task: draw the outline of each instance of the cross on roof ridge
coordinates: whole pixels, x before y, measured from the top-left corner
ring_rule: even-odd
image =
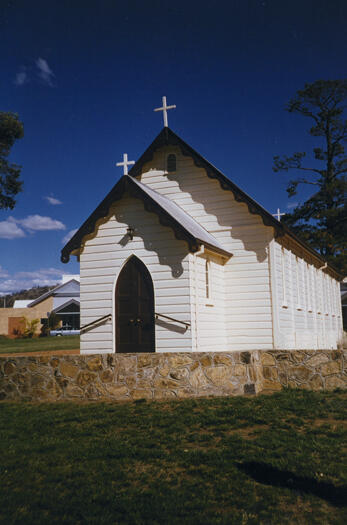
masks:
[[[277,219],[280,223],[281,217],[282,216],[287,214],[284,212],[281,213],[280,210],[280,208],[277,208],[277,212],[273,214],[272,215],[277,218]]]
[[[167,106],[166,96],[163,96],[162,99],[163,106],[159,108],[154,109],[155,112],[159,111],[163,111],[163,113],[164,127],[168,127],[168,121],[167,110],[176,108],[176,105]]]
[[[124,153],[123,156],[123,162],[120,162],[116,163],[116,166],[124,166],[123,173],[124,175],[128,175],[128,166],[131,165],[135,164],[135,161],[128,161],[128,157],[127,153]]]

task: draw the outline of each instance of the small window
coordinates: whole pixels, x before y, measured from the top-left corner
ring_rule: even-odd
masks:
[[[167,158],[167,171],[170,172],[175,172],[176,170],[176,155],[174,154],[169,154]]]
[[[286,253],[284,248],[282,245],[281,252],[281,259],[282,279],[282,307],[284,308],[288,308],[287,299],[287,295],[286,276],[286,272],[287,268],[286,263],[287,262]]]
[[[205,262],[205,291],[207,300],[209,297],[210,299],[210,291],[211,293],[210,286],[210,262],[211,261],[207,260]]]

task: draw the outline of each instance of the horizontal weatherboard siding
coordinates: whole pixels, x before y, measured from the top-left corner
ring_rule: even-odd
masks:
[[[92,238],[88,239],[80,256],[81,272],[81,324],[86,324],[108,313],[114,314],[114,288],[117,277],[126,260],[132,255],[136,255],[145,265],[149,271],[153,281],[155,301],[155,311],[190,323],[190,304],[189,269],[187,242],[176,239],[171,228],[161,225],[156,215],[145,210],[143,204],[140,200],[124,196],[121,201],[116,202],[110,211],[109,218],[100,225]],[[155,322],[156,351],[191,350],[191,331],[177,332],[176,326]],[[97,351],[102,348],[110,351],[114,350],[113,331],[113,322],[81,335],[81,351],[90,352],[94,347]],[[129,225],[135,229],[134,239],[130,241],[125,234]]]
[[[213,306],[205,306],[209,302],[204,296],[205,288],[204,259],[191,267],[191,297],[195,331],[193,337],[196,343],[195,349],[223,350],[237,350],[241,341],[243,349],[272,348],[273,344],[269,265],[267,250],[268,245],[273,236],[273,228],[265,227],[259,216],[250,214],[246,204],[236,202],[231,191],[223,190],[218,182],[209,178],[203,168],[196,167],[191,158],[183,156],[179,148],[172,146],[156,151],[150,162],[142,168],[141,182],[174,201],[198,222],[221,243],[226,250],[233,253],[233,257],[224,264],[220,261],[214,268],[213,279],[214,293]],[[169,153],[176,153],[177,167],[175,174],[165,172],[166,158]],[[263,328],[260,334],[254,328],[254,323],[261,323]],[[241,335],[239,328],[243,331]]]

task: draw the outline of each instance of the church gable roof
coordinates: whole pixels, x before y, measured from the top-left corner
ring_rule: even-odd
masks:
[[[259,215],[265,225],[274,227],[275,237],[285,238],[286,242],[291,239],[304,250],[310,254],[314,258],[326,263],[325,258],[291,231],[287,226],[279,221],[220,171],[189,145],[168,127],[164,127],[152,143],[129,171],[129,176],[138,177],[142,174],[142,169],[145,164],[151,161],[156,150],[165,146],[178,146],[184,156],[189,156],[197,167],[203,168],[209,178],[218,180],[221,188],[232,192],[235,200],[246,204],[250,213]],[[333,277],[342,280],[342,275],[329,263],[328,267]]]
[[[266,210],[259,204],[229,179],[220,171],[189,145],[169,128],[165,126],[152,143],[129,171],[129,176],[138,177],[141,175],[143,166],[152,160],[155,151],[162,147],[171,145],[178,146],[184,156],[189,156],[193,161],[196,166],[204,169],[208,177],[214,179],[218,180],[222,189],[232,191],[234,197],[237,202],[241,202],[246,203],[251,214],[259,214],[263,221],[264,225],[275,227],[282,236],[286,228]]]
[[[325,258],[298,237],[285,225],[279,221],[220,171],[184,141],[168,127],[164,127],[151,144],[129,171],[129,176],[123,176],[106,197],[65,246],[61,253],[61,262],[68,262],[70,254],[79,248],[83,237],[95,230],[96,221],[101,218],[106,217],[113,202],[121,198],[125,190],[125,185],[136,196],[135,185],[129,184],[129,179],[137,182],[137,189],[142,193],[137,195],[145,201],[145,208],[158,213],[162,224],[170,225],[174,229],[176,237],[184,239],[188,242],[191,251],[195,252],[203,242],[187,231],[179,221],[170,215],[167,209],[159,205],[158,199],[153,199],[153,195],[145,191],[142,191],[136,178],[141,175],[143,166],[152,160],[155,151],[165,146],[175,145],[179,147],[183,155],[191,157],[197,167],[203,168],[209,178],[217,180],[223,190],[231,191],[236,201],[247,205],[249,212],[260,216],[264,225],[273,227],[276,238],[282,238],[287,242],[291,239],[295,245],[301,247],[301,252],[310,254],[315,260],[326,262]],[[329,263],[328,269],[335,278],[342,279],[342,275]],[[230,257],[231,253],[223,252]]]
[[[108,215],[111,205],[122,197],[127,190],[134,197],[142,200],[146,210],[157,214],[162,225],[171,227],[174,231],[176,238],[187,241],[191,252],[197,252],[199,248],[203,243],[208,248],[229,258],[233,255],[222,247],[219,242],[190,216],[175,203],[142,183],[131,177],[124,175],[117,183],[101,203],[79,229],[64,247],[61,252],[61,258],[62,262],[68,262],[71,253],[80,247],[83,237],[88,234],[94,232],[98,220]]]

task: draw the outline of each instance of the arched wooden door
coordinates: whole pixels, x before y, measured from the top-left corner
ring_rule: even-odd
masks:
[[[118,278],[115,294],[116,318],[116,353],[155,352],[155,332],[154,309],[154,293],[152,280],[149,272],[146,267],[136,256],[130,258],[121,271]]]

